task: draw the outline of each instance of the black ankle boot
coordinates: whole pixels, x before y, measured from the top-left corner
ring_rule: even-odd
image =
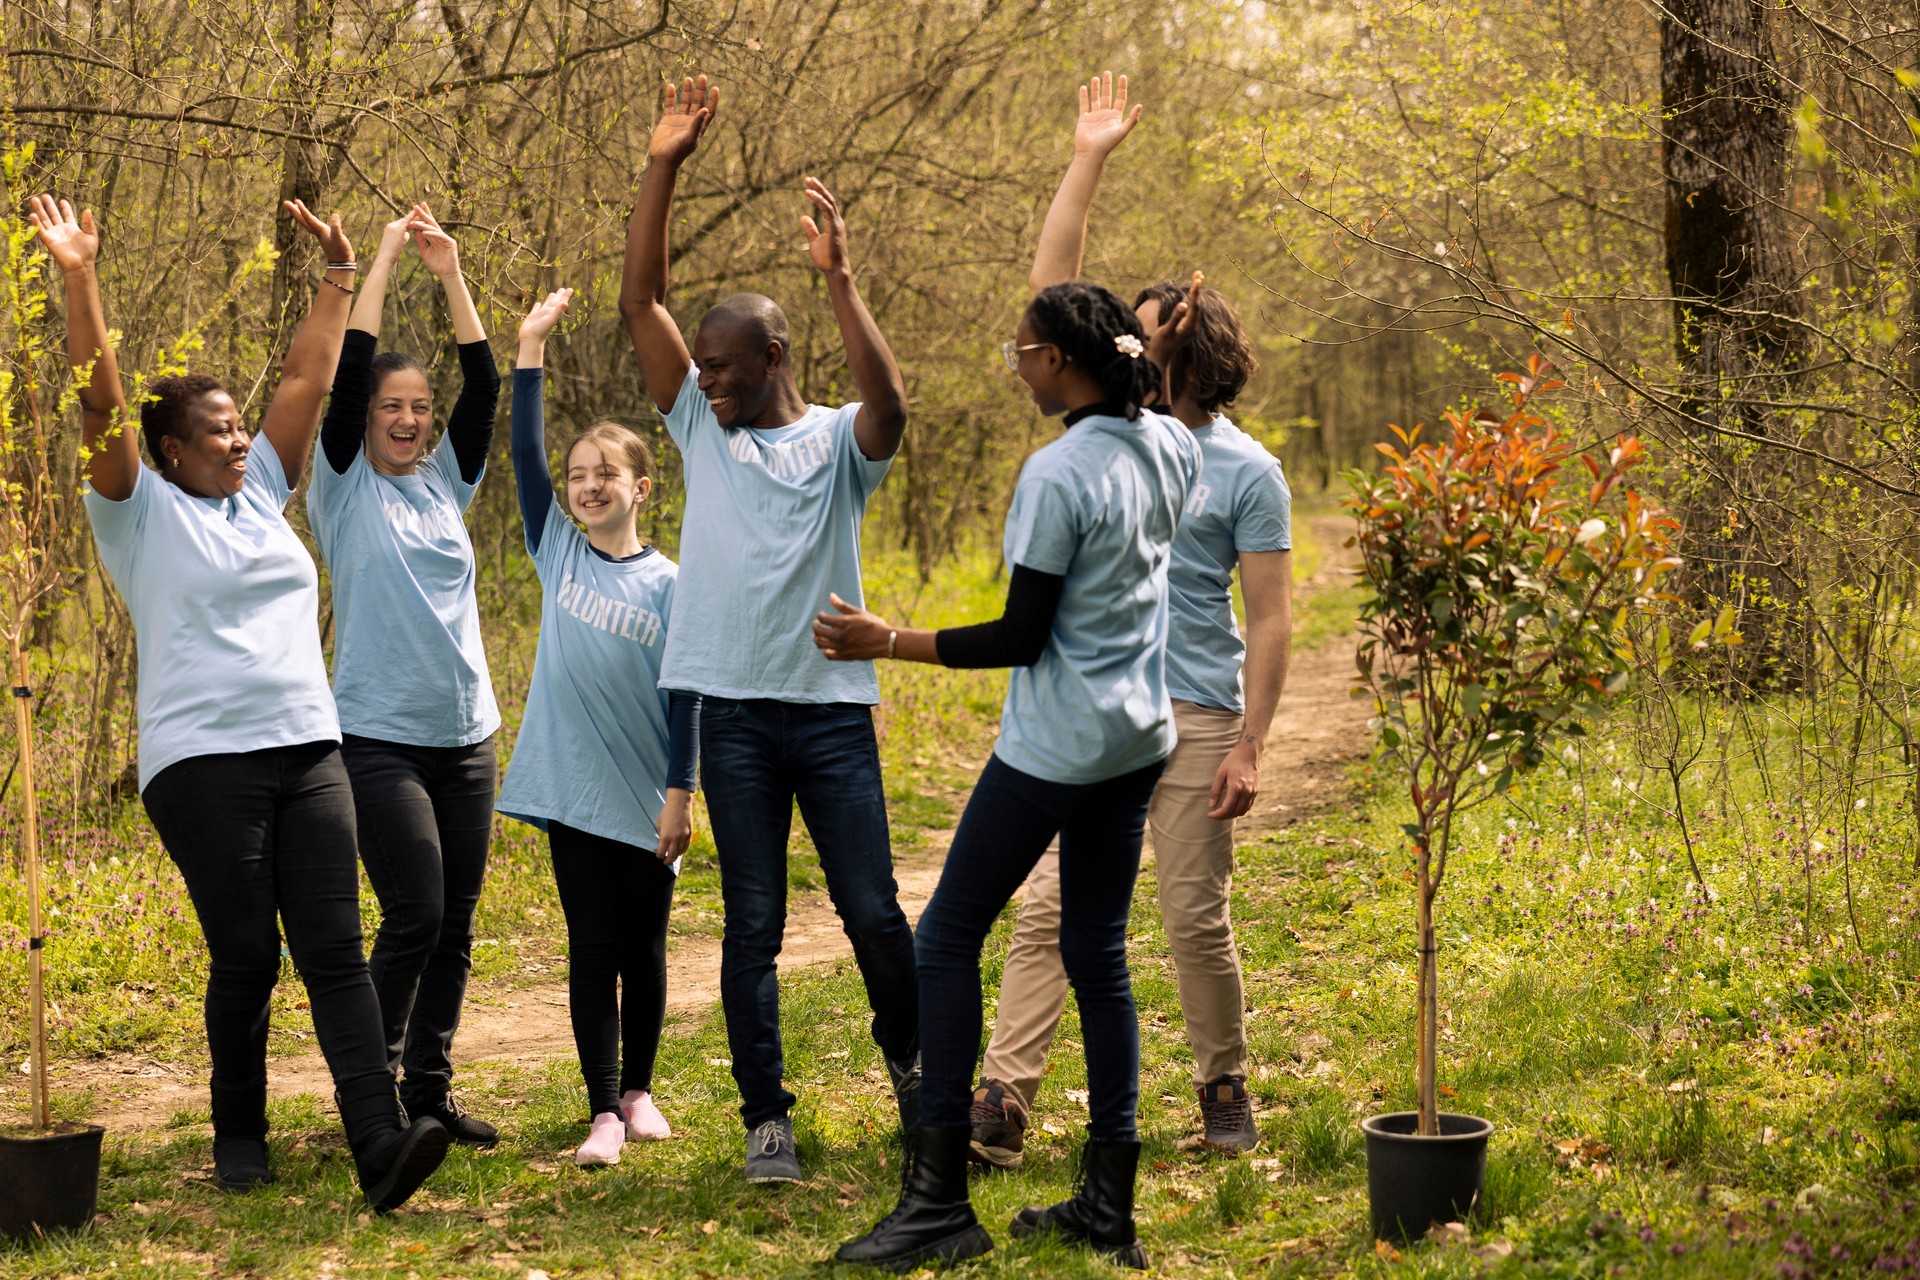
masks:
[[[468,1114],[450,1090],[442,1089],[432,1094],[402,1093],[405,1114],[410,1119],[431,1118],[436,1120],[447,1130],[452,1143],[485,1149],[498,1145],[499,1133],[495,1126]]]
[[[1133,1218],[1133,1200],[1135,1177],[1141,1147],[1139,1141],[1107,1141],[1090,1138],[1085,1144],[1075,1191],[1070,1199],[1046,1208],[1028,1208],[1014,1218],[1010,1231],[1017,1239],[1049,1231],[1087,1244],[1125,1266],[1144,1270],[1149,1265],[1143,1248],[1138,1241]]]
[[[839,1247],[834,1260],[904,1273],[928,1261],[955,1262],[990,1252],[994,1244],[971,1210],[967,1187],[970,1130],[922,1127],[911,1131],[905,1159],[902,1195],[895,1209],[866,1235]]]
[[[265,1139],[268,1129],[266,1110],[266,1081],[263,1077],[255,1083],[238,1087],[215,1085],[211,1087],[211,1105],[216,1186],[228,1192],[240,1192],[273,1182]]]
[[[441,1163],[451,1142],[446,1129],[435,1119],[425,1116],[403,1125],[397,1092],[391,1077],[376,1075],[340,1088],[335,1095],[363,1191],[374,1211],[385,1214],[405,1202]]]

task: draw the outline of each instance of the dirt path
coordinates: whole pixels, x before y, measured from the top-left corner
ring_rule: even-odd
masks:
[[[1265,759],[1263,792],[1240,832],[1243,839],[1302,820],[1342,798],[1346,765],[1366,749],[1366,707],[1348,696],[1354,676],[1352,644],[1342,640],[1295,654]],[[571,1057],[574,1049],[567,1012],[564,978],[540,978],[530,982],[476,983],[470,991],[459,1034],[458,1057],[465,1064],[508,1058],[523,1063]],[[62,1087],[86,1089],[111,1102],[94,1113],[112,1134],[162,1128],[178,1111],[199,1106],[204,1096],[204,1067],[193,1061],[161,1061],[134,1053],[60,1065]],[[779,966],[782,972],[845,958],[851,949],[825,893],[809,893],[793,900]],[[707,1011],[719,1000],[719,938],[702,936],[674,939],[669,948],[668,1015]],[[938,881],[951,832],[901,856],[897,868],[901,905],[915,922]],[[309,1093],[329,1099],[333,1088],[323,1060],[316,1050],[269,1059],[270,1089],[276,1097]],[[1313,523],[1328,553],[1325,565],[1303,589],[1306,594],[1336,584],[1347,571],[1344,520],[1318,516]]]

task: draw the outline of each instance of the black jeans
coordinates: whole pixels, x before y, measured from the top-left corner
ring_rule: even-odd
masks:
[[[653,1071],[663,1030],[667,991],[666,940],[676,873],[649,851],[549,821],[547,835],[569,942],[569,1009],[578,1054],[592,1115],[619,1110],[620,1095],[631,1090],[651,1092]]]
[[[197,756],[171,764],[150,781],[141,797],[161,841],[183,876],[207,943],[210,964],[204,1013],[215,1089],[243,1089],[264,1083],[270,998],[281,969],[281,925],[289,955],[307,990],[316,1036],[337,1088],[387,1074],[378,1003],[362,952],[353,794],[335,743],[322,742],[243,753]]]
[[[406,1099],[430,1105],[446,1094],[452,1078],[450,1048],[458,1026],[471,964],[474,917],[482,887],[492,830],[497,768],[494,737],[463,747],[421,747],[347,735],[341,755],[352,783],[361,860],[381,907],[381,918],[367,965],[380,1003],[388,1063]]]
[[[1051,783],[1008,766],[996,756],[989,759],[963,813],[934,895],[920,919],[915,938],[919,973],[923,1078],[921,1122],[929,1127],[968,1127],[971,1093],[981,1049],[982,1013],[981,952],[994,922],[1055,837],[1059,837],[1061,890],[1060,952],[1079,1007],[1087,1067],[1091,1137],[1115,1142],[1135,1139],[1139,1088],[1139,1026],[1126,959],[1127,928],[1149,804],[1165,761],[1090,785]]]
[[[912,932],[899,905],[871,706],[856,704],[808,704],[706,697],[701,711],[701,772],[720,870],[725,914],[721,969],[721,992],[742,1116],[748,1128],[787,1114],[796,1099],[784,1086],[776,966],[784,935],[788,881],[787,846],[796,799],[819,856],[830,898],[839,914],[868,993],[874,1039],[892,1062],[909,1061],[917,1046],[919,1020]]]

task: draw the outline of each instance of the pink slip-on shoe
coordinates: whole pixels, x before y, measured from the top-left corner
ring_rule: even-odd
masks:
[[[576,1164],[585,1167],[618,1165],[625,1138],[625,1123],[622,1116],[615,1112],[602,1112],[593,1117],[589,1136],[577,1149],[574,1155]]]
[[[629,1091],[622,1096],[621,1102],[626,1114],[626,1136],[635,1141],[661,1141],[671,1136],[670,1126],[653,1101],[649,1091]]]

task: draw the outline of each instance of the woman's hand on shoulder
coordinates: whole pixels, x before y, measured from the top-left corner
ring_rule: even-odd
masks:
[[[681,788],[667,788],[658,824],[659,846],[656,855],[662,863],[670,865],[683,856],[690,846],[693,832],[692,792]]]

